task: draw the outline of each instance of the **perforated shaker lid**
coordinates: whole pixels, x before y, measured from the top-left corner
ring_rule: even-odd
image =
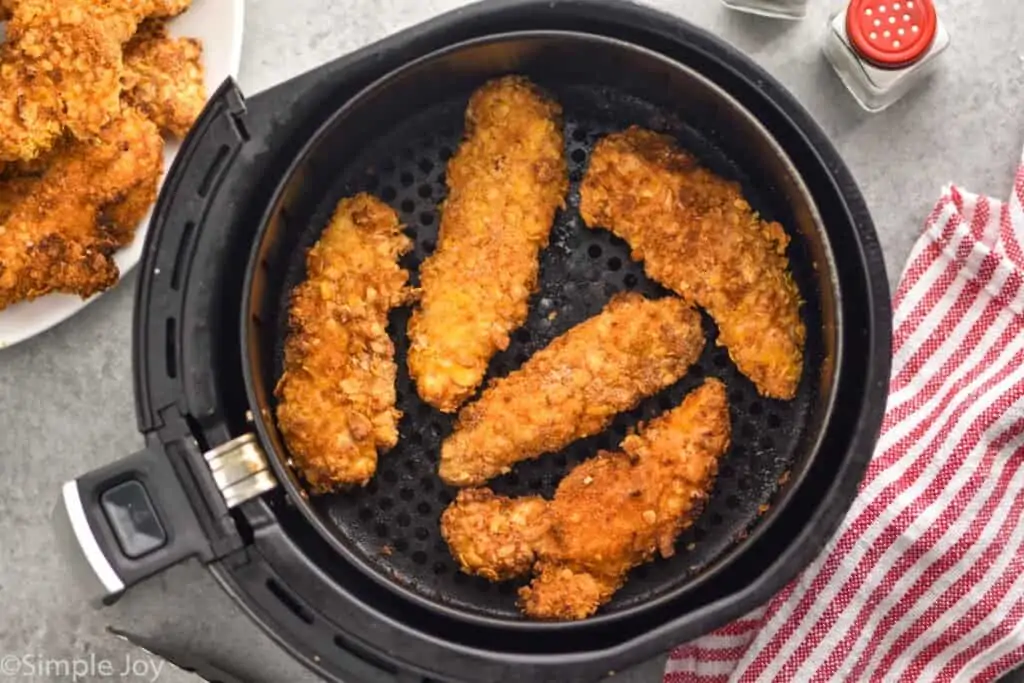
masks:
[[[878,66],[885,68],[896,68],[908,66],[922,57],[930,48],[937,30],[937,13],[931,0],[851,0],[847,12],[846,27],[852,45],[861,56]]]

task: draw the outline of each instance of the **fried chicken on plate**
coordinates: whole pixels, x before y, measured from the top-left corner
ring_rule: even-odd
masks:
[[[568,183],[559,105],[541,94],[527,79],[513,76],[490,81],[472,95],[466,114],[466,138],[446,168],[449,195],[443,204],[437,251],[423,263],[420,273],[423,298],[409,325],[410,348],[407,365],[423,400],[443,411],[452,412],[471,396],[483,379],[493,354],[508,347],[511,333],[525,322],[528,311],[528,298],[537,286],[540,250],[547,245],[556,210],[562,206]]]
[[[492,383],[476,402],[461,409],[454,432],[442,444],[439,474],[448,485],[475,486],[508,471],[515,463],[562,449],[573,441],[601,432],[618,413],[634,408],[642,400],[681,379],[699,356],[705,344],[699,313],[688,304],[674,297],[651,300],[633,292],[616,296],[599,314],[572,328],[527,360],[520,368]]]
[[[706,309],[720,328],[718,343],[726,347],[740,371],[752,380],[762,395],[784,399],[793,398],[802,372],[806,329],[799,314],[800,296],[789,269],[786,248],[790,240],[780,224],[761,220],[742,196],[737,183],[727,181],[700,167],[692,156],[677,147],[671,138],[636,127],[603,138],[595,147],[581,189],[580,213],[589,227],[606,227],[629,243],[635,259],[643,261],[646,274],[684,298]]]
[[[129,109],[102,130],[98,139],[91,142],[73,142],[55,152],[39,175],[0,180],[0,310],[17,301],[29,300],[50,292],[65,292],[87,297],[112,285],[119,275],[112,253],[123,241],[110,227],[99,225],[98,220],[102,213],[136,192],[153,192],[161,171],[163,142],[155,125],[136,111]]]
[[[161,22],[152,21],[132,42],[125,78],[131,80],[131,89],[124,91],[116,115],[101,128],[96,138],[82,141],[63,128],[58,116],[53,116],[52,140],[27,159],[0,161],[0,308],[54,291],[88,297],[113,285],[120,277],[112,254],[134,240],[136,229],[155,201],[162,169],[163,145],[157,126],[172,134],[183,134],[192,125],[205,99],[200,54],[191,40],[168,38]],[[8,142],[29,129],[5,129],[0,122],[0,139],[6,134]],[[0,73],[29,63],[15,59],[0,63]],[[43,5],[33,0],[18,0],[17,12]],[[163,4],[167,13],[183,9],[188,3]],[[29,109],[33,95],[29,92],[20,106],[23,114]],[[117,3],[101,4],[108,13],[117,10]],[[36,123],[48,110],[44,107],[37,110]],[[6,94],[0,91],[0,120]],[[7,44],[0,51],[7,55]]]
[[[678,535],[693,523],[716,477],[718,460],[729,447],[730,425],[725,386],[718,380],[710,379],[687,396],[680,406],[666,412],[623,440],[618,452],[599,452],[597,456],[576,466],[562,481],[551,501],[535,496],[512,498],[497,495],[487,488],[462,490],[442,515],[441,532],[463,571],[497,581],[534,574],[532,584],[519,590],[519,605],[530,618],[553,620],[574,620],[589,617],[622,586],[629,569],[653,560],[656,554],[671,558]]]
[[[401,415],[396,405],[394,346],[386,330],[390,310],[405,303],[412,292],[406,287],[409,273],[398,265],[398,258],[412,248],[412,241],[404,235],[397,214],[383,202],[365,193],[341,200],[325,232],[307,255],[307,279],[294,289],[290,307],[290,332],[285,345],[284,372],[276,388],[278,424],[295,465],[314,492],[328,491],[346,485],[365,485],[375,473],[378,452],[394,447],[398,439],[397,425]]]
[[[203,109],[207,98],[202,60],[202,43],[196,39],[170,37],[163,22],[147,21],[125,47],[124,55],[125,67],[122,81],[124,101],[143,112],[166,133],[179,138],[185,136]]]
[[[33,159],[50,150],[66,131],[79,140],[93,140],[121,113],[121,79],[124,73],[123,48],[143,20],[151,16],[169,16],[186,9],[189,3],[181,0],[30,0],[8,1],[5,9],[10,15],[6,28],[6,40],[0,53],[0,160]]]

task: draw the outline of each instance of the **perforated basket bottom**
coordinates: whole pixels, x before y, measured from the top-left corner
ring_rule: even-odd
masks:
[[[619,416],[605,433],[576,443],[562,451],[517,466],[512,473],[489,483],[497,492],[510,495],[541,494],[550,497],[564,473],[599,449],[615,449],[629,427],[677,405],[706,376],[720,377],[728,385],[733,431],[732,447],[722,461],[713,494],[702,516],[678,539],[676,556],[637,568],[604,612],[626,609],[691,583],[753,528],[772,501],[798,455],[809,409],[817,399],[812,376],[821,359],[819,309],[809,258],[796,237],[790,251],[796,279],[807,302],[804,309],[809,336],[803,385],[795,401],[764,400],[714,343],[717,331],[709,318],[703,319],[709,342],[700,360],[679,383],[642,402],[636,410]],[[522,581],[496,584],[460,573],[439,532],[439,516],[455,495],[435,474],[440,446],[454,420],[420,401],[406,369],[408,310],[398,310],[389,325],[397,347],[399,408],[403,411],[398,447],[381,457],[376,477],[366,488],[314,498],[312,502],[339,540],[383,577],[444,606],[498,618],[520,619],[514,596]],[[489,377],[505,375],[570,327],[599,312],[613,294],[631,289],[656,298],[669,293],[645,277],[641,264],[631,261],[627,245],[604,230],[589,230],[578,216],[579,184],[595,141],[604,135],[634,123],[673,134],[714,171],[741,181],[751,204],[769,218],[787,219],[780,199],[759,195],[712,141],[645,103],[606,90],[546,84],[562,104],[572,185],[566,209],[557,216],[549,248],[542,253],[541,290],[531,299],[529,320],[514,336],[509,348],[492,360]],[[287,294],[304,276],[304,253],[319,236],[337,199],[361,190],[372,192],[397,209],[417,244],[402,264],[413,272],[435,248],[439,216],[437,206],[445,193],[445,164],[460,141],[466,97],[419,112],[370,146],[349,164],[292,255],[279,305],[275,372],[280,373]]]

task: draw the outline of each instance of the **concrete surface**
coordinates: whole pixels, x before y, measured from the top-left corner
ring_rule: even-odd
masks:
[[[111,660],[118,673],[126,658],[144,655],[105,634],[110,623],[142,633],[164,633],[221,659],[241,659],[257,680],[292,681],[312,679],[243,620],[235,619],[232,604],[200,567],[185,565],[134,590],[115,607],[99,612],[88,607],[60,561],[51,538],[47,519],[61,481],[135,450],[142,442],[135,430],[130,377],[130,328],[134,277],[129,275],[121,285],[73,319],[31,341],[0,352],[0,654],[62,660],[93,657]],[[1005,196],[1024,140],[1024,45],[1019,32],[1024,23],[1024,4],[1016,0],[940,0],[940,6],[954,42],[934,83],[881,115],[866,115],[855,106],[819,54],[827,15],[842,5],[841,0],[814,0],[810,18],[799,24],[769,22],[727,12],[714,0],[659,0],[656,4],[708,28],[741,47],[791,88],[834,140],[859,181],[876,220],[893,283],[942,184],[952,180],[975,191]],[[460,4],[457,0],[250,0],[247,4],[245,47],[240,81],[250,94],[387,34]],[[661,663],[652,661],[625,677],[633,683],[658,681]],[[18,675],[8,680],[72,680],[58,673],[48,676]],[[164,669],[158,680],[179,683],[190,678]]]

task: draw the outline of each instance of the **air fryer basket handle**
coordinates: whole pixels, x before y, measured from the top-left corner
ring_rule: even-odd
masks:
[[[54,514],[53,522],[64,550],[80,577],[102,604],[114,603],[125,589],[189,557],[209,555],[209,544],[178,478],[165,454],[151,446],[132,455],[64,483]]]

